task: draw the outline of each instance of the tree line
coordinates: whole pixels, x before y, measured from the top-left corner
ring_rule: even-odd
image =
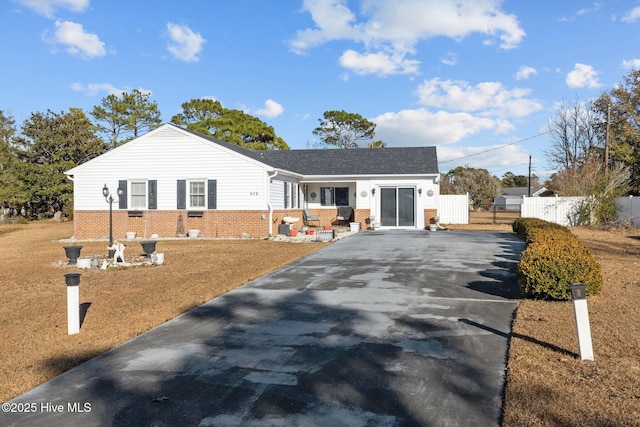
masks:
[[[72,216],[73,204],[73,187],[64,172],[125,143],[161,125],[161,116],[157,103],[151,99],[149,94],[138,90],[118,95],[108,95],[87,114],[81,109],[71,107],[68,112],[35,112],[18,128],[13,117],[0,110],[0,216],[19,215],[30,220],[53,216],[55,212],[62,212],[67,216]],[[177,126],[253,150],[285,150],[290,148],[284,139],[278,136],[272,126],[242,111],[223,107],[219,101],[208,99],[193,99],[182,104],[182,112],[173,116],[170,121]],[[385,147],[383,141],[374,141],[375,125],[358,114],[341,111],[326,111],[313,132],[326,147],[357,148],[362,144],[369,147]]]

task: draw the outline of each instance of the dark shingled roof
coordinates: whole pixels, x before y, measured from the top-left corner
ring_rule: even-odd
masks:
[[[273,166],[306,175],[357,175],[438,174],[436,147],[408,147],[406,148],[376,148],[342,149],[296,150],[260,151],[264,156],[262,160]]]
[[[411,175],[438,174],[438,167],[436,147],[408,147],[386,148],[291,150],[263,150],[259,151],[251,150],[182,128],[191,133],[273,167],[286,170],[304,175],[334,175],[338,176],[359,175]]]

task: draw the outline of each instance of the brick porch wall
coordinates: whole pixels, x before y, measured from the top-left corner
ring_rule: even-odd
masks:
[[[428,227],[430,223],[431,218],[437,216],[437,209],[425,209],[424,212],[424,222],[426,227]]]

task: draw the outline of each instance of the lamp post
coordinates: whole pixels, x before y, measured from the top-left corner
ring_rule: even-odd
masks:
[[[106,202],[109,203],[109,247],[113,247],[113,229],[112,206],[114,201],[115,201],[107,186],[105,184],[102,190],[102,193],[105,198]],[[122,196],[123,192],[121,188],[118,188],[117,193],[118,197],[117,201]],[[109,258],[113,257],[115,251],[110,249],[108,254]]]

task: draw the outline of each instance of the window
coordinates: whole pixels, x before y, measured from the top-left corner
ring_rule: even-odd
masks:
[[[198,180],[188,181],[185,179],[178,179],[176,185],[177,192],[176,199],[176,209],[189,209],[193,208],[198,209],[217,209],[217,180]]]
[[[146,181],[133,181],[130,183],[131,195],[131,209],[146,209],[147,206]]]
[[[321,187],[321,206],[349,206],[349,187]]]
[[[205,208],[206,204],[205,181],[190,181],[189,186],[189,192],[190,208]]]

